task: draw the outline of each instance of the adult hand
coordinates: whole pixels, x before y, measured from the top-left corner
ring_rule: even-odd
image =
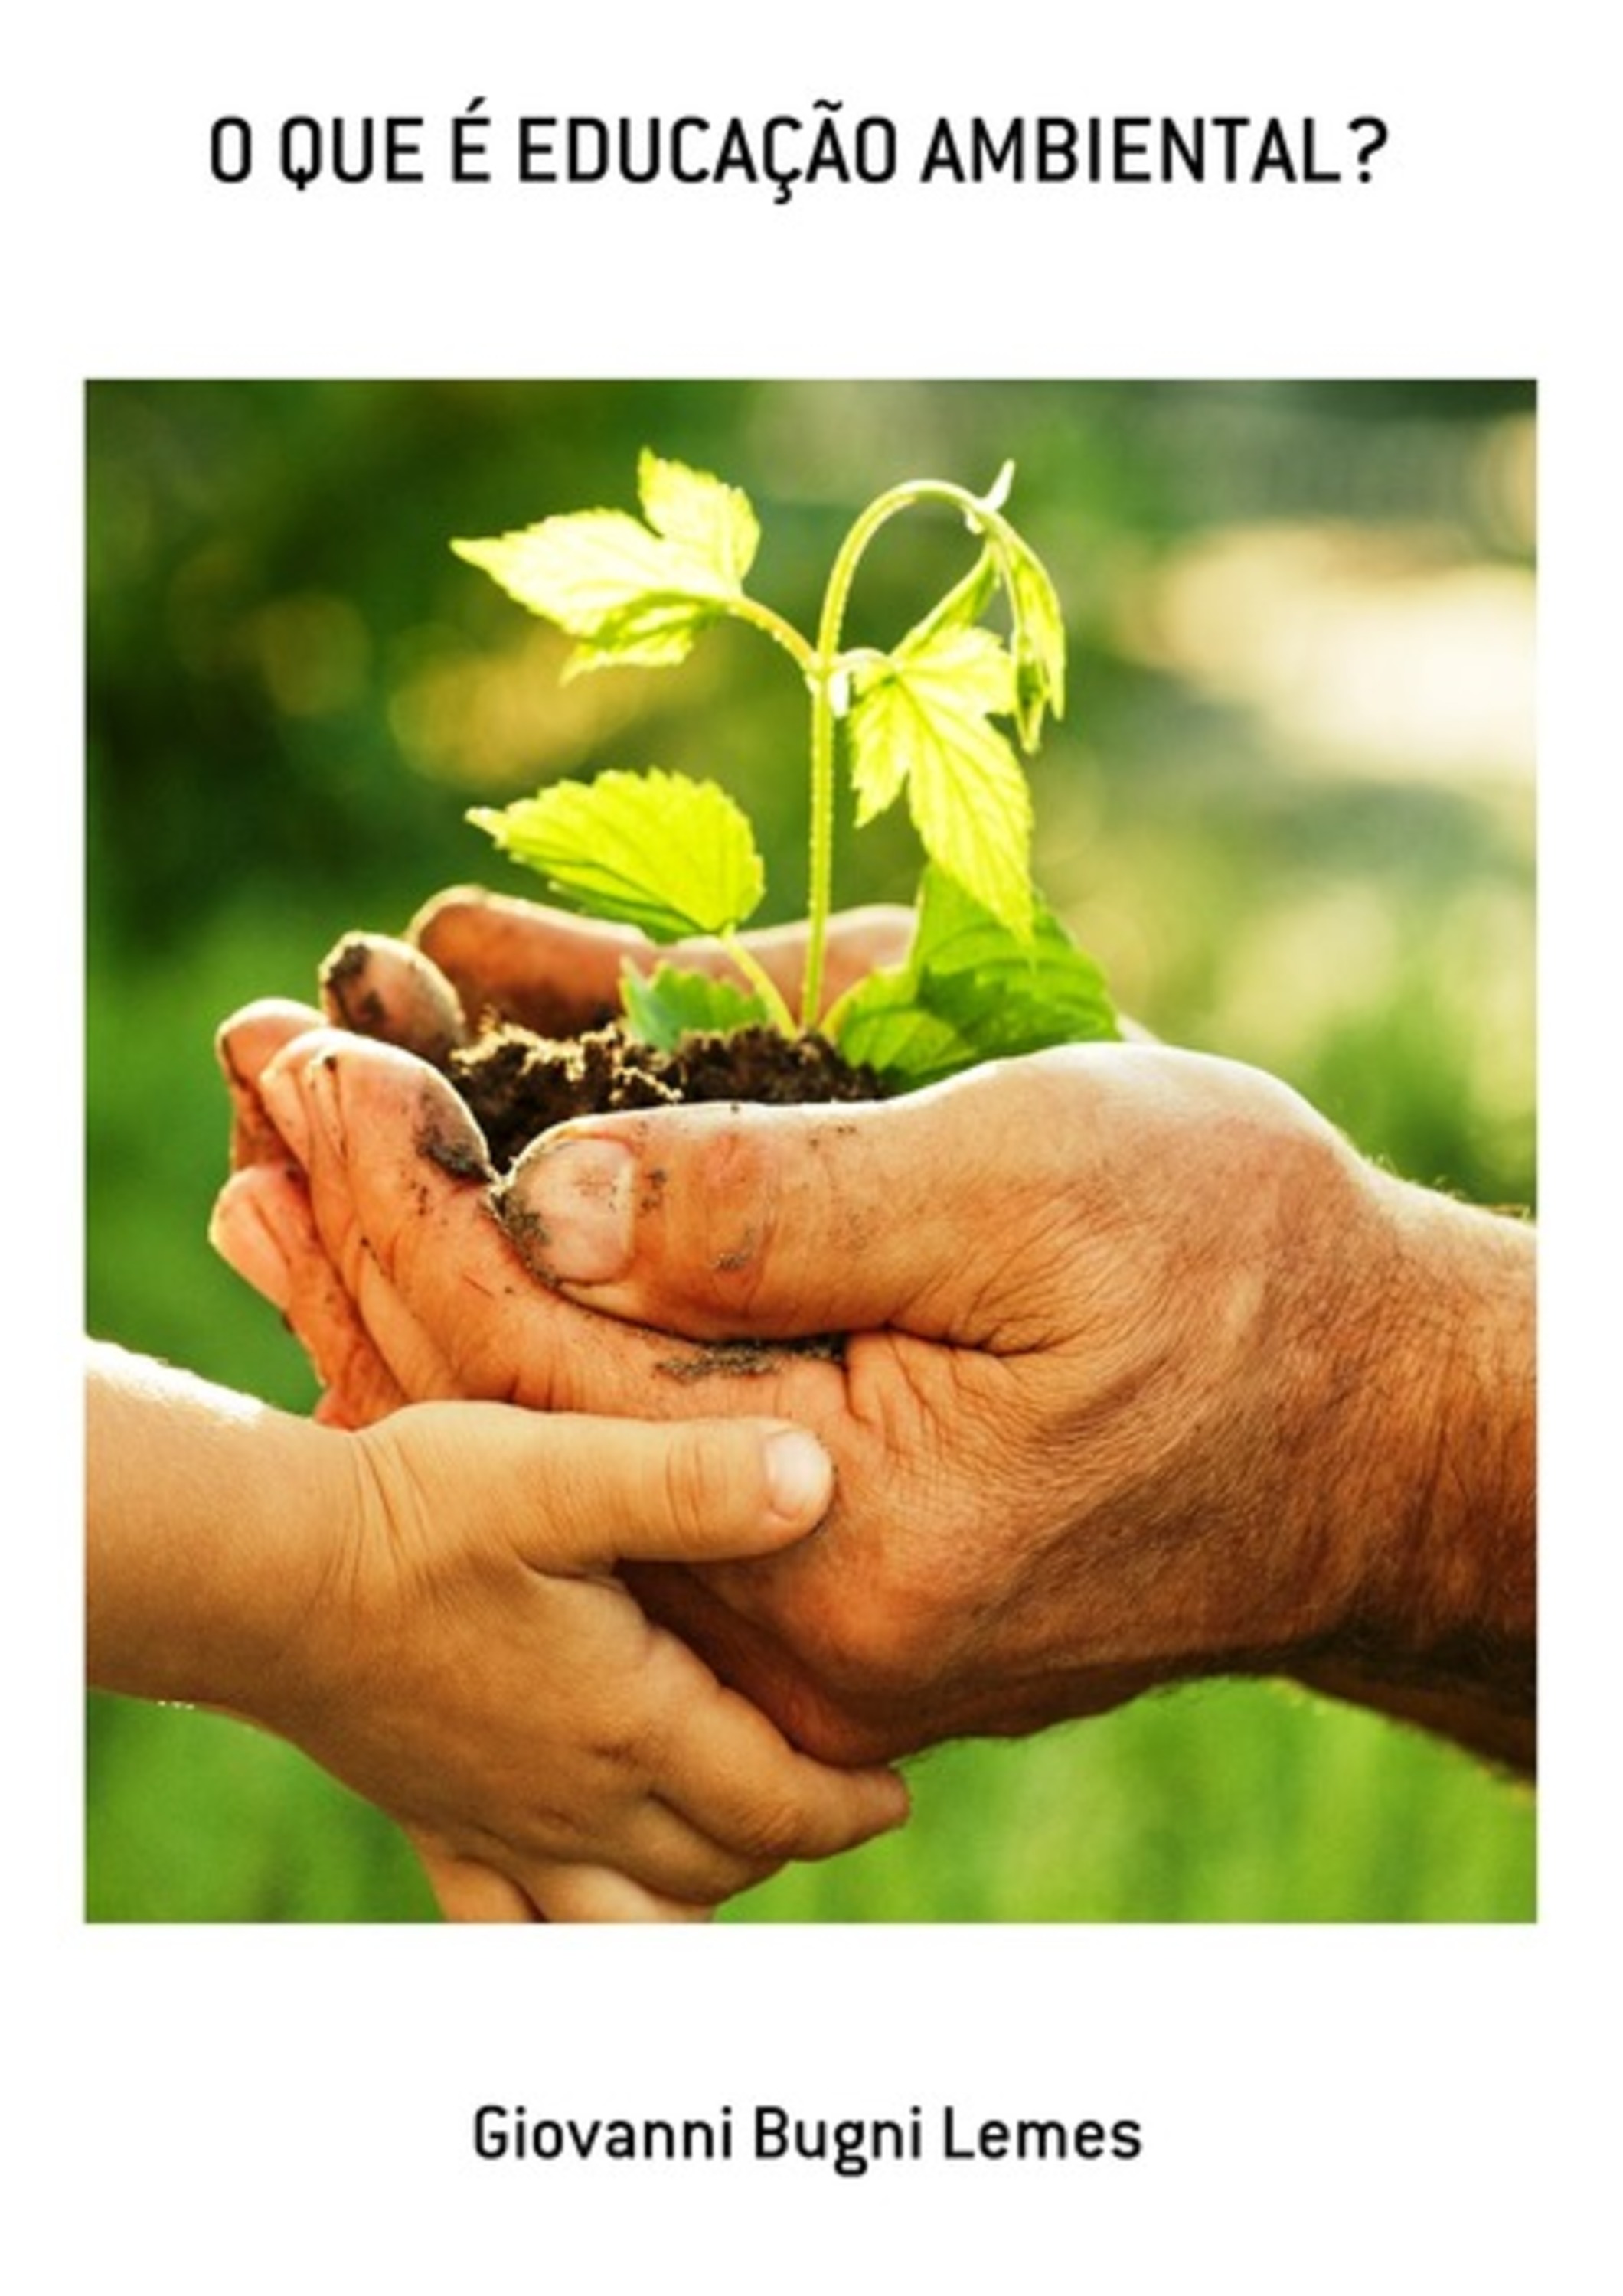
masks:
[[[378,1351],[321,1247],[311,1216],[306,1179],[260,1098],[259,1077],[280,1049],[307,1030],[327,1023],[405,1049],[438,1066],[490,1015],[543,1032],[573,1033],[598,1025],[619,1009],[624,968],[650,972],[660,960],[741,979],[713,939],[703,939],[661,948],[636,930],[580,918],[528,901],[460,886],[435,895],[413,918],[403,939],[367,932],[346,935],[321,966],[320,1008],[279,997],[260,999],[235,1013],[218,1030],[218,1049],[232,1104],[231,1180],[217,1218],[217,1238],[240,1273],[276,1300],[294,1329],[310,1341],[325,1383],[317,1415],[339,1426],[362,1426],[409,1399]],[[901,906],[876,905],[841,913],[830,921],[824,964],[825,1008],[873,968],[901,961],[911,938],[913,912]],[[792,1006],[798,1004],[806,955],[806,926],[795,924],[744,935],[753,955]]]
[[[1235,1064],[1149,1047],[1082,1047],[985,1068],[907,1100],[831,1110],[668,1109],[565,1126],[529,1152],[492,1200],[466,1120],[446,1087],[414,1060],[327,1033],[286,1044],[260,1079],[264,1103],[306,1177],[306,1230],[276,1226],[281,1301],[321,1360],[333,1304],[401,1392],[498,1394],[547,1406],[663,1415],[694,1407],[769,1410],[814,1428],[836,1462],[837,1499],[818,1538],[763,1563],[638,1578],[666,1616],[801,1743],[842,1759],[889,1755],[955,1734],[1026,1731],[1199,1673],[1280,1670],[1428,1724],[1510,1760],[1532,1759],[1531,1244],[1526,1231],[1384,1178],[1282,1086]],[[795,1354],[776,1342],[844,1332],[838,1353]],[[218,1240],[235,1258],[229,1195]]]
[[[622,974],[627,967],[647,973],[662,961],[747,983],[716,942],[707,938],[658,947],[636,929],[577,918],[531,902],[464,887],[437,894],[412,920],[403,941],[368,933],[348,936],[323,967],[323,1008],[331,1021],[438,1060],[489,1012],[546,1036],[566,1036],[605,1022],[622,1009]],[[912,911],[876,904],[840,913],[830,921],[825,955],[823,1010],[873,968],[901,962],[911,939]],[[798,1011],[806,958],[806,928],[796,924],[747,933],[743,939],[791,1007]]]

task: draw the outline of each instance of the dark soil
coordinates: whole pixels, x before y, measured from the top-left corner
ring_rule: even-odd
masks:
[[[497,1170],[504,1170],[538,1133],[570,1118],[688,1102],[733,1102],[773,1104],[869,1101],[886,1096],[875,1072],[850,1065],[819,1036],[787,1038],[770,1028],[754,1027],[729,1035],[696,1034],[685,1037],[673,1052],[661,1052],[628,1037],[615,1022],[567,1040],[543,1038],[520,1027],[506,1023],[487,1029],[471,1046],[449,1052],[442,1065],[480,1125]]]

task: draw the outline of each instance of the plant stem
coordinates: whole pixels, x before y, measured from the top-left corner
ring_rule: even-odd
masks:
[[[811,761],[806,962],[802,995],[801,1024],[809,1032],[818,1021],[821,1001],[825,945],[831,906],[835,798],[835,718],[831,674],[820,670],[811,677]]]
[[[815,671],[814,651],[802,633],[772,608],[746,595],[729,600],[725,610],[729,618],[742,620],[762,632],[789,653],[803,674],[809,676]]]
[[[831,912],[836,786],[836,728],[844,705],[839,688],[850,672],[839,647],[846,609],[860,560],[880,529],[893,517],[921,502],[940,501],[960,511],[973,531],[985,532],[998,521],[994,505],[949,481],[911,480],[898,483],[875,498],[853,522],[836,554],[824,594],[814,650],[802,662],[811,693],[811,775],[807,908],[808,940],[800,1024],[808,1032],[816,1025],[821,1003],[826,940]]]
[[[782,993],[759,961],[736,931],[727,931],[717,936],[722,947],[766,1007],[773,1026],[784,1036],[791,1037],[796,1034],[795,1018]]]

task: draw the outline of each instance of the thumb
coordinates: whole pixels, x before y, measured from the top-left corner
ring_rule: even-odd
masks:
[[[815,1436],[791,1423],[761,1418],[696,1419],[659,1423],[569,1414],[536,1414],[499,1405],[452,1403],[408,1408],[367,1432],[375,1446],[400,1445],[405,1466],[438,1521],[475,1488],[485,1520],[528,1562],[540,1570],[606,1573],[628,1561],[707,1563],[765,1555],[807,1534],[827,1513],[835,1493],[833,1464]]]
[[[698,1338],[788,1337],[892,1324],[927,1337],[974,1337],[958,1328],[968,1300],[986,1287],[986,1267],[976,1264],[1029,1175],[1034,1153],[1014,1125],[1014,1111],[978,1072],[895,1102],[780,1108],[719,1103],[581,1120],[555,1128],[524,1152],[495,1193],[498,1213],[532,1273],[572,1299],[613,1315]]]

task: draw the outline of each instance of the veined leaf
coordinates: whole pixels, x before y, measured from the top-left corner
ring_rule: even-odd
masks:
[[[937,866],[926,870],[913,946],[904,966],[869,976],[839,1002],[826,1025],[845,1058],[873,1066],[895,1089],[915,1089],[986,1059],[1019,1055],[1064,1043],[1119,1038],[1119,1022],[1098,965],[1076,947],[1039,900],[1029,940],[1021,939]]]
[[[581,636],[562,668],[562,683],[601,668],[661,668],[673,666],[685,660],[698,635],[727,611],[723,605],[704,606],[690,596],[674,599],[647,593],[630,605],[603,613],[589,636]]]
[[[891,1092],[902,1094],[942,1080],[975,1063],[979,1055],[969,1039],[948,1019],[920,1003],[917,981],[905,971],[870,974],[828,1015],[824,1030],[843,1057],[854,1065],[872,1068]]]
[[[907,785],[910,813],[927,854],[1018,937],[1030,931],[1033,911],[1029,869],[1033,810],[1024,772],[1009,742],[988,721],[992,713],[1012,714],[1016,701],[1015,664],[993,632],[949,623],[919,625],[892,654],[859,670],[846,733],[860,824],[870,821]]]
[[[1030,935],[1034,911],[1028,865],[1034,821],[1029,789],[1017,757],[1005,738],[972,709],[939,709],[933,722],[933,740],[916,762],[910,781],[910,807],[925,849],[950,875],[1022,940]]]
[[[612,664],[661,666],[681,660],[699,632],[739,598],[760,538],[758,522],[746,496],[737,488],[645,450],[639,463],[639,494],[647,524],[623,512],[598,509],[548,518],[529,528],[492,537],[452,542],[457,554],[490,575],[515,601],[580,640],[565,674]]]
[[[1050,577],[1034,553],[1013,529],[1005,526],[1001,534],[1004,553],[1002,570],[1013,621],[1012,646],[1016,668],[1016,719],[1022,748],[1030,755],[1039,745],[1045,709],[1062,716],[1065,703],[1066,641],[1062,610]]]
[[[500,810],[477,807],[467,815],[504,850],[538,871],[557,896],[597,916],[638,926],[656,941],[730,931],[754,914],[764,890],[764,871],[746,816],[719,785],[655,768],[645,774],[607,771],[590,783],[560,782]]]
[[[771,1018],[762,999],[730,981],[662,963],[647,976],[628,964],[622,973],[622,995],[628,1027],[638,1039],[661,1050],[672,1051],[685,1035],[696,1032],[730,1032],[755,1023],[771,1025]]]
[[[920,644],[945,630],[974,627],[996,594],[1001,575],[997,554],[990,545],[984,549],[974,566],[911,631],[902,645]]]
[[[673,545],[692,553],[736,594],[741,591],[759,546],[760,525],[748,496],[739,488],[644,448],[638,461],[638,496],[649,526]]]

